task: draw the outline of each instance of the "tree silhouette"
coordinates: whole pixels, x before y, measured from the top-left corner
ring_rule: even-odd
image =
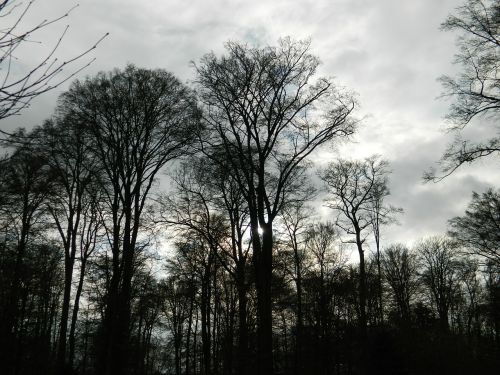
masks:
[[[314,77],[319,60],[308,52],[309,43],[282,39],[277,47],[255,48],[232,42],[226,44],[227,55],[220,57],[210,54],[206,55],[196,67],[201,101],[206,109],[204,119],[207,131],[200,146],[206,155],[227,168],[239,186],[249,210],[258,306],[259,373],[270,375],[273,371],[272,342],[272,312],[271,289],[273,254],[273,224],[283,205],[289,192],[294,190],[295,177],[307,157],[319,146],[331,140],[346,137],[354,132],[354,123],[350,116],[356,105],[353,97],[336,88],[328,79]]]
[[[76,81],[66,93],[61,97],[59,111],[84,125],[83,131],[88,132],[95,147],[94,151],[103,175],[102,186],[112,216],[110,234],[112,249],[112,275],[106,303],[106,314],[103,324],[103,344],[100,373],[125,373],[127,366],[123,360],[127,355],[129,339],[131,284],[134,273],[134,260],[143,210],[157,174],[166,163],[184,154],[198,125],[198,112],[191,92],[172,75],[162,70],[145,70],[129,65],[122,71],[116,70],[109,74],[101,73],[82,82]]]
[[[451,124],[450,129],[458,133],[456,140],[446,150],[440,162],[442,175],[436,175],[435,171],[431,171],[425,174],[425,179],[438,181],[452,173],[463,164],[470,163],[480,158],[494,154],[498,155],[500,148],[500,138],[496,135],[482,143],[473,143],[460,137],[460,131],[464,128],[474,119],[484,118],[492,120],[491,127],[499,120],[500,106],[500,80],[498,76],[500,45],[500,6],[493,0],[465,0],[465,4],[457,8],[456,14],[450,15],[441,26],[443,30],[460,32],[457,43],[460,51],[455,55],[455,63],[462,66],[462,72],[456,77],[445,75],[439,78],[445,90],[444,95],[454,99],[447,118]]]
[[[485,258],[486,262],[491,262],[500,266],[500,250],[499,246],[500,240],[500,193],[491,189],[482,194],[473,193],[471,202],[465,212],[465,216],[455,217],[449,221],[450,228],[449,232],[450,236],[460,243],[466,252]]]
[[[361,161],[354,161],[342,160],[330,163],[320,176],[326,185],[330,196],[326,199],[327,205],[338,213],[336,224],[349,235],[353,235],[354,239],[349,240],[357,246],[360,263],[359,287],[360,311],[359,321],[362,334],[365,334],[367,321],[366,314],[366,279],[365,258],[363,245],[369,232],[372,228],[372,220],[374,213],[374,208],[378,207],[381,198],[380,192],[388,192],[386,187],[387,183],[388,163],[375,157],[371,157]]]

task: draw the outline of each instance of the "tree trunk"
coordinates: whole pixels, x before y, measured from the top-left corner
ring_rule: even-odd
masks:
[[[238,335],[239,333],[238,342],[238,357],[239,361],[238,366],[238,374],[243,375],[247,375],[248,357],[248,336],[247,313],[247,294],[244,280],[245,279],[241,280],[241,275],[238,279],[238,310],[239,328]],[[244,274],[242,277],[244,278]]]
[[[303,323],[302,300],[302,270],[299,256],[297,246],[294,246],[294,254],[296,270],[296,278],[295,282],[297,291],[297,312],[296,333],[294,373],[298,375],[302,374],[302,339]]]
[[[258,325],[257,329],[258,351],[258,364],[259,374],[264,375],[269,375],[273,374],[272,330],[272,311],[271,292],[272,270],[272,251],[273,247],[272,224],[261,224],[262,232],[262,246],[255,263],[257,302],[257,311]],[[255,237],[258,228],[252,228]],[[254,240],[254,246],[258,242]]]
[[[362,242],[359,230],[356,234],[356,242],[358,250],[360,260],[359,269],[360,267],[359,284],[359,291],[360,313],[360,327],[361,335],[363,339],[366,337],[367,322],[366,311],[366,273],[365,266],[364,251],[362,247]]]
[[[121,375],[128,374],[130,367],[127,362],[129,358],[130,331],[132,280],[134,269],[133,262],[138,221],[137,212],[135,223],[132,219],[132,206],[130,193],[126,191],[123,208],[125,219],[123,227],[123,233],[120,233],[118,211],[113,212],[114,231],[113,236],[113,272],[109,294],[106,316],[103,323],[104,339],[104,348],[100,374],[111,375]],[[119,243],[122,243],[122,256],[120,261]]]
[[[210,266],[207,266],[208,270],[205,270],[205,274],[203,278],[202,286],[201,303],[201,320],[202,342],[203,366],[203,371],[205,375],[210,375],[211,371],[211,353],[210,330],[210,308],[209,310],[210,296],[211,292],[210,291]]]
[[[190,341],[192,328],[193,316],[194,299],[195,297],[194,292],[190,299],[189,315],[188,326],[186,337],[185,358],[186,358],[185,365],[185,375],[190,375]]]
[[[119,298],[119,285],[121,276],[119,239],[120,237],[120,227],[116,224],[118,221],[118,213],[115,207],[113,209],[113,218],[114,226],[113,231],[112,264],[111,278],[106,298],[106,303],[105,312],[102,324],[101,341],[101,348],[98,361],[97,370],[97,374],[102,375],[108,375],[112,374],[110,366],[110,362],[112,358],[112,349],[114,344],[113,335],[114,334],[117,310],[117,302]]]
[[[219,322],[218,324],[219,319],[218,312],[220,302],[217,281],[217,274],[218,268],[216,263],[212,273],[212,285],[213,303],[208,302],[211,307],[213,317],[212,332],[212,336],[211,340],[212,344],[212,360],[213,368],[212,373],[216,375],[219,373],[218,346],[218,337],[217,335]]]
[[[382,298],[382,276],[381,269],[380,248],[380,240],[379,233],[376,237],[376,257],[377,267],[378,297],[380,325],[384,323],[383,303]]]
[[[69,341],[69,364],[70,368],[73,368],[74,361],[75,347],[75,339],[76,325],[78,317],[79,307],[79,303],[83,287],[86,265],[86,259],[82,259],[79,280],[75,296],[74,304],[73,308],[70,328]]]
[[[366,275],[365,266],[364,251],[362,247],[362,243],[360,231],[356,231],[356,242],[358,250],[360,261],[359,289],[360,311],[359,323],[360,329],[360,374],[367,374],[366,359],[366,355],[367,347],[366,349],[367,328],[366,305]]]
[[[115,328],[113,332],[113,340],[111,363],[111,375],[121,375],[128,374],[130,367],[127,362],[129,356],[130,334],[131,303],[132,287],[133,265],[133,248],[129,243],[127,250],[124,245],[123,258],[123,276],[121,289],[119,294],[117,314],[115,320]]]
[[[17,246],[16,260],[14,266],[13,277],[8,296],[8,304],[5,309],[6,311],[1,323],[2,330],[0,333],[0,356],[1,362],[7,371],[11,370],[15,374],[19,365],[18,360],[20,350],[17,344],[17,332],[19,331],[17,327],[19,319],[18,303],[20,298],[20,290],[22,273],[30,225],[28,219],[29,215],[27,212],[27,197],[26,195],[23,210],[23,215],[20,239]]]
[[[58,373],[62,375],[66,373],[66,353],[67,333],[69,313],[69,308],[71,296],[71,292],[73,269],[73,261],[66,253],[65,260],[65,270],[64,285],[63,300],[61,314],[61,319],[59,335],[59,342],[57,358],[57,363]]]
[[[197,341],[198,333],[198,320],[199,322],[198,315],[198,309],[196,309],[195,326],[193,333],[193,374],[197,374],[197,367],[198,339]]]

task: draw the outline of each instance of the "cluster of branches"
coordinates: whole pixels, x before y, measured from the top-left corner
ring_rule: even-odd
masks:
[[[25,3],[14,0],[1,0],[0,5],[0,18],[2,25],[0,32],[0,120],[18,114],[27,107],[34,98],[51,90],[74,78],[77,74],[91,64],[95,60],[82,61],[107,35],[106,34],[90,47],[79,53],[64,60],[58,59],[56,55],[70,26],[65,26],[53,43],[39,59],[33,59],[32,63],[25,62],[23,67],[17,54],[23,49],[30,45],[44,43],[36,38],[39,33],[53,25],[57,25],[71,13],[77,7],[74,6],[64,13],[51,19],[46,19],[34,24],[25,25],[25,21],[30,12],[35,5],[36,0],[31,0]],[[0,129],[0,133],[6,133]]]
[[[456,76],[443,75],[440,80],[444,88],[443,96],[453,98],[447,118],[450,124],[449,129],[456,134],[456,139],[446,150],[440,162],[442,170],[436,174],[434,170],[426,174],[425,178],[429,180],[439,180],[451,174],[461,166],[490,155],[498,155],[500,151],[500,139],[498,135],[498,122],[500,110],[500,80],[499,75],[500,63],[500,7],[497,1],[491,0],[466,0],[464,5],[457,8],[456,12],[448,17],[442,25],[442,30],[458,32],[457,43],[459,51],[455,56],[455,63],[461,66],[462,71]],[[490,130],[491,138],[481,142],[475,142],[462,138],[461,131],[474,120],[479,121],[485,121]]]

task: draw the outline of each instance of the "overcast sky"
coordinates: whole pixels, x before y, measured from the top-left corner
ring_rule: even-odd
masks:
[[[16,52],[19,70],[27,67],[46,53],[68,23],[70,28],[57,53],[59,58],[66,59],[88,48],[105,33],[111,33],[91,55],[97,60],[77,77],[82,78],[98,71],[124,67],[127,62],[142,67],[163,68],[172,72],[185,81],[193,80],[193,71],[189,61],[197,61],[206,52],[222,53],[224,41],[234,40],[263,45],[275,44],[280,37],[289,36],[296,39],[312,38],[312,52],[322,60],[320,75],[334,76],[337,81],[358,93],[361,106],[358,116],[365,118],[353,143],[342,147],[340,151],[345,158],[361,158],[377,153],[389,160],[393,171],[390,184],[392,194],[390,202],[405,209],[399,225],[384,229],[384,243],[396,241],[411,242],[426,235],[445,233],[447,220],[463,213],[473,191],[482,192],[493,186],[500,186],[497,160],[485,160],[463,169],[438,184],[422,184],[422,174],[438,160],[452,136],[443,132],[446,126],[443,119],[450,103],[437,98],[442,91],[437,79],[440,75],[452,73],[459,68],[452,65],[453,56],[456,51],[455,35],[439,31],[439,24],[463,1],[459,0],[245,0],[142,0],[79,0],[80,5],[65,19],[33,37],[35,42]],[[20,116],[3,121],[2,128],[9,129],[19,126],[30,128],[50,116],[59,93],[68,87],[64,86],[39,98]],[[25,19],[26,26],[64,14],[74,4],[67,0],[37,0]],[[467,134],[474,138],[488,137],[488,127],[476,122]],[[335,155],[325,152],[320,154],[322,163],[328,162]]]

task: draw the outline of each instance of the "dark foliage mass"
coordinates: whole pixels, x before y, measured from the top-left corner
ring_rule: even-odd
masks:
[[[323,146],[347,140],[356,130],[356,96],[316,73],[319,60],[309,52],[309,43],[283,39],[274,47],[261,48],[230,42],[223,57],[208,53],[195,66],[197,77],[194,88],[187,87],[167,71],[141,69],[132,65],[75,82],[60,98],[54,115],[30,132],[19,130],[5,141],[7,155],[0,160],[0,373],[9,375],[54,374],[144,375],[317,374],[483,374],[500,372],[500,330],[499,193],[494,189],[475,195],[463,217],[451,218],[449,236],[428,237],[411,246],[383,243],[384,227],[395,222],[402,209],[388,205],[390,166],[378,155],[362,160],[337,159],[317,172],[311,156]],[[323,221],[312,207],[323,197],[329,220]]]

